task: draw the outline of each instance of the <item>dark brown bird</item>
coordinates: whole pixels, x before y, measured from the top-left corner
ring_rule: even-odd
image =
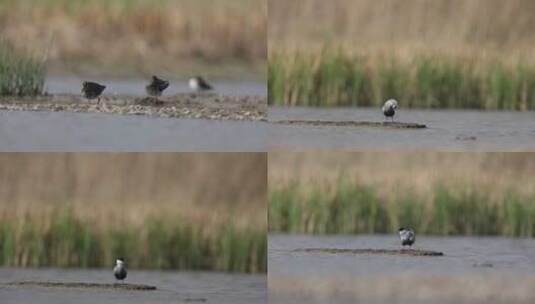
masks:
[[[105,85],[102,85],[95,82],[85,81],[84,81],[82,85],[82,91],[81,91],[84,97],[88,99],[93,99],[97,98],[98,102],[96,103],[99,104],[100,102],[100,96],[106,87]]]
[[[163,91],[169,86],[169,81],[164,80],[159,78],[156,76],[152,76],[152,80],[150,84],[146,86],[146,91],[148,95],[153,96],[161,96]]]

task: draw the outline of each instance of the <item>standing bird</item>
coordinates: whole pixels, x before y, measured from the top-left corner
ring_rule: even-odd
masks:
[[[105,85],[102,85],[95,82],[85,81],[84,81],[82,85],[82,89],[81,91],[84,97],[88,99],[93,99],[97,98],[98,99],[97,104],[101,103],[100,102],[100,96],[106,87]]]
[[[148,95],[153,96],[161,96],[163,91],[169,86],[169,81],[164,80],[159,78],[156,76],[152,76],[152,80],[150,84],[146,86],[146,91]]]
[[[113,270],[114,272],[114,274],[117,280],[123,280],[126,278],[127,274],[126,266],[123,258],[118,258],[116,261],[116,265]]]
[[[398,106],[398,102],[394,99],[388,99],[384,104],[382,108],[383,113],[385,116],[386,117],[391,117],[392,120],[392,122],[395,114],[395,110],[396,110]]]
[[[189,86],[191,90],[198,92],[208,91],[213,89],[213,87],[205,81],[202,77],[198,76],[194,77],[189,79]]]
[[[403,227],[398,230],[402,246],[406,246],[407,244],[410,248],[415,241],[415,234],[413,230],[409,228],[403,228]]]

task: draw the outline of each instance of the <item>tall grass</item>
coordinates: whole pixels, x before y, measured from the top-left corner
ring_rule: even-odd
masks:
[[[4,41],[0,41],[0,96],[17,96],[38,95],[43,93],[45,73],[45,66],[44,61],[38,59],[27,55],[16,52],[13,48]]]
[[[387,98],[397,98],[404,108],[462,108],[496,110],[535,110],[535,66],[521,63],[507,64],[500,60],[481,60],[442,56],[416,56],[410,60],[401,60],[394,56],[390,56],[380,59],[348,53],[341,50],[324,49],[320,54],[294,53],[272,53],[269,58],[268,81],[269,103],[273,105],[322,106],[380,106]]]
[[[266,182],[267,166],[265,153],[0,153],[0,265],[10,266],[107,267],[119,256],[124,256],[131,268],[215,270],[243,272],[264,272],[266,268],[266,235],[267,227]]]
[[[37,267],[41,266],[66,267],[111,267],[116,257],[124,257],[131,268],[174,269],[207,270],[256,273],[266,271],[266,234],[264,229],[238,229],[231,221],[215,232],[207,232],[202,226],[153,218],[149,218],[140,226],[126,226],[119,228],[99,228],[92,223],[83,221],[67,210],[58,210],[52,218],[40,219],[50,224],[41,225],[33,221],[3,221],[0,225],[0,266]]]
[[[392,232],[403,226],[412,226],[419,233],[444,234],[531,236],[535,234],[535,184],[531,178],[535,169],[535,159],[531,153],[466,153],[408,152],[347,152],[269,153],[269,230],[275,231],[318,233],[355,233]]]
[[[511,192],[498,199],[493,198],[476,189],[467,188],[463,190],[451,189],[440,184],[435,185],[432,199],[420,196],[408,189],[398,189],[394,199],[386,200],[378,196],[375,188],[348,182],[342,179],[330,193],[319,190],[304,193],[296,184],[271,190],[269,198],[269,231],[325,234],[346,233],[350,234],[369,233],[387,233],[396,231],[400,226],[408,226],[423,234],[456,235],[498,235],[532,237],[535,233],[535,197],[519,195]]]
[[[327,1],[315,0],[299,1],[269,0],[268,46],[269,102],[275,105],[328,106],[377,106],[389,98],[400,99],[402,107],[531,110],[535,107],[535,38],[531,30],[535,25],[531,13],[535,7],[532,0],[513,0],[509,1],[491,0],[456,1],[446,0],[427,1],[415,0],[400,1],[390,0],[339,0]]]

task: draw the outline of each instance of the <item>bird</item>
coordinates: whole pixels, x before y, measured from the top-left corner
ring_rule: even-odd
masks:
[[[208,91],[213,89],[213,87],[209,84],[200,76],[196,76],[189,79],[189,85],[190,89],[197,92]]]
[[[82,85],[82,89],[81,91],[84,97],[88,99],[93,99],[97,98],[97,104],[101,103],[100,102],[100,96],[106,87],[105,85],[102,85],[95,82],[85,81],[84,81]]]
[[[152,80],[150,84],[146,86],[146,91],[148,95],[153,96],[161,96],[163,91],[169,86],[169,81],[164,80],[159,78],[156,76],[152,76]]]
[[[398,102],[394,99],[388,99],[384,104],[382,108],[382,111],[386,118],[387,117],[391,117],[392,120],[392,122],[395,114],[395,110],[396,110],[398,106]]]
[[[126,278],[127,274],[126,266],[123,258],[117,258],[116,263],[116,265],[113,270],[115,278],[118,280],[122,281],[123,280]]]
[[[412,245],[415,241],[415,234],[413,230],[409,228],[403,228],[403,227],[398,230],[401,243],[403,247],[407,245],[410,247],[412,246]]]

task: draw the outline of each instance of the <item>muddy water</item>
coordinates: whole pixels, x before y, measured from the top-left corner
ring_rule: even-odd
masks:
[[[152,303],[156,304],[179,303],[214,303],[229,304],[266,303],[266,277],[262,275],[252,275],[208,273],[140,271],[131,270],[127,279],[127,283],[147,284],[157,286],[157,291],[136,291],[114,290],[55,288],[20,286],[10,286],[0,285],[0,299],[1,304],[30,303],[54,304],[69,303],[108,303],[121,304]],[[115,283],[110,270],[19,269],[6,268],[0,269],[0,284],[8,282],[26,280],[72,282],[84,282]]]
[[[45,90],[51,94],[79,94],[81,89],[81,83],[85,80],[97,81],[107,86],[105,94],[146,96],[145,87],[149,83],[149,79],[136,78],[120,79],[105,79],[83,78],[74,76],[72,77],[47,77],[45,84]],[[261,81],[243,80],[238,81],[234,80],[215,80],[211,83],[214,87],[216,92],[220,94],[237,96],[246,95],[252,95],[267,96],[267,88],[266,83]],[[187,79],[181,79],[177,80],[170,80],[170,86],[164,91],[164,95],[173,95],[179,93],[190,92],[188,85]]]
[[[133,152],[158,151],[170,151],[174,152],[191,151],[263,151],[267,149],[265,136],[267,123],[263,122],[241,121],[221,121],[201,119],[190,119],[158,118],[138,116],[126,116],[107,114],[93,113],[45,112],[12,112],[0,111],[0,151],[121,151]]]
[[[400,249],[399,241],[395,235],[339,236],[270,235],[268,251],[270,298],[284,303],[320,303],[327,300],[338,303],[352,303],[356,302],[377,303],[389,302],[404,303],[425,303],[429,301],[439,303],[498,303],[503,302],[534,303],[535,295],[532,285],[535,281],[535,240],[486,237],[429,237],[417,236],[415,248],[444,252],[444,257],[421,257],[363,254],[340,254],[296,252],[295,249],[310,248],[347,248]]]
[[[328,149],[367,149],[378,150],[387,149],[429,149],[451,151],[470,151],[474,150],[501,151],[518,151],[535,150],[535,112],[493,112],[471,111],[433,110],[407,110],[401,109],[396,114],[396,121],[418,123],[428,125],[426,129],[397,129],[374,127],[312,126],[308,125],[271,125],[269,132],[269,144],[272,149],[283,150]],[[288,120],[362,121],[379,122],[384,121],[384,117],[378,109],[367,108],[363,109],[347,108],[327,109],[309,108],[285,108],[275,107],[269,109],[269,121]]]

